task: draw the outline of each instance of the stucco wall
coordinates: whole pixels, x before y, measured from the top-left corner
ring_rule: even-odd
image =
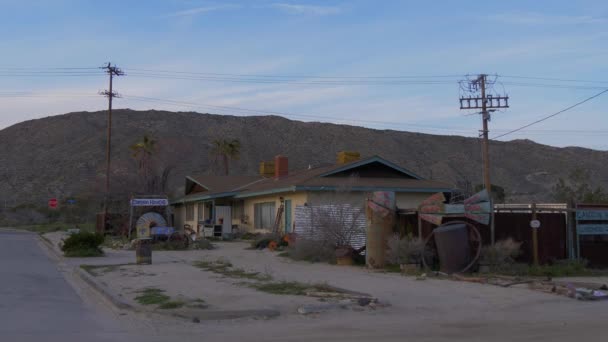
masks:
[[[290,192],[286,193],[282,193],[265,196],[261,196],[253,198],[244,198],[244,208],[245,214],[248,218],[247,224],[240,224],[241,230],[244,231],[256,231],[254,224],[254,206],[256,203],[273,202],[275,203],[275,208],[278,209],[280,205],[280,197],[282,197],[286,200],[291,200],[292,208],[291,207],[292,219],[292,223],[294,218],[295,208],[298,205],[304,205],[307,201],[307,192]],[[280,229],[284,230],[285,219],[284,221],[284,217],[281,221],[281,225]]]

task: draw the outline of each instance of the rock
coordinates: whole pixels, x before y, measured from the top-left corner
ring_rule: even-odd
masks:
[[[326,304],[314,305],[304,305],[298,308],[298,313],[305,315],[315,313],[319,313],[343,307],[343,305],[335,303],[324,303]]]
[[[416,277],[415,279],[418,280],[426,280],[427,278],[427,277],[426,273],[425,273],[421,274],[422,275]]]
[[[373,302],[371,298],[360,298],[357,300],[357,304],[360,306],[366,306]]]
[[[198,317],[194,317],[192,320],[193,323],[200,323],[200,319]]]

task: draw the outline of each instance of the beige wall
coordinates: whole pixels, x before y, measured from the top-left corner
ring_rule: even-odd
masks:
[[[247,224],[240,224],[241,230],[244,231],[256,231],[254,224],[254,206],[256,203],[273,202],[275,203],[275,208],[279,209],[280,203],[280,197],[282,197],[286,200],[291,200],[292,208],[291,207],[292,219],[292,223],[295,215],[295,207],[298,205],[304,205],[307,201],[307,192],[288,192],[286,193],[280,193],[266,196],[262,196],[251,198],[244,198],[244,208],[245,214],[248,218]],[[284,231],[284,218],[281,222],[281,226],[280,229]]]
[[[238,219],[233,219],[233,224],[238,224],[241,231],[256,231],[254,224],[254,205],[257,203],[274,202],[277,209],[280,207],[280,197],[292,201],[292,205],[291,212],[293,221],[295,214],[295,207],[307,203],[310,205],[317,205],[333,203],[345,203],[364,206],[369,193],[365,192],[335,193],[333,192],[289,192],[244,199],[244,213],[248,218],[246,225]],[[403,209],[415,208],[425,199],[432,195],[431,193],[396,193],[396,200],[397,207]],[[194,220],[186,221],[186,206],[191,204],[182,205],[174,207],[175,219],[175,228],[182,229],[184,224],[188,224],[195,230],[198,223],[198,205],[194,202]],[[284,230],[284,218],[281,223],[281,230]]]

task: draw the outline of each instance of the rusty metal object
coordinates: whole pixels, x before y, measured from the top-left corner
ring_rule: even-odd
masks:
[[[470,270],[477,262],[480,256],[481,252],[482,241],[481,236],[479,232],[475,226],[467,222],[463,221],[450,221],[442,226],[447,226],[455,224],[462,224],[466,225],[469,229],[469,239],[473,244],[477,244],[475,255],[471,261],[467,265],[457,272],[453,273],[464,273]],[[425,240],[422,260],[425,269],[430,269],[426,261],[425,254],[424,250],[426,250],[427,246],[430,241],[434,236],[435,231],[434,229]]]

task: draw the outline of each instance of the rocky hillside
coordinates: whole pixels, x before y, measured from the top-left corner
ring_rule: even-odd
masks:
[[[244,117],[180,112],[115,110],[113,121],[113,184],[116,191],[122,190],[136,169],[129,147],[146,134],[158,140],[166,155],[177,166],[170,177],[171,189],[177,189],[183,185],[183,177],[188,174],[212,172],[213,159],[210,155],[211,141],[220,138],[238,138],[242,144],[241,158],[231,164],[231,174],[256,174],[259,161],[269,159],[278,154],[288,155],[291,169],[304,168],[310,164],[333,163],[339,150],[357,150],[364,156],[377,154],[396,162],[422,176],[445,181],[454,184],[481,183],[480,143],[477,139],[454,136],[443,136],[387,130],[378,130],[335,124],[298,122],[275,116]],[[0,131],[0,196],[8,205],[28,202],[44,205],[49,197],[83,196],[99,193],[103,186],[105,152],[106,112],[79,112],[23,122]],[[509,202],[534,199],[539,200],[551,200],[550,189],[559,177],[564,177],[575,167],[588,169],[597,185],[608,186],[608,172],[604,167],[608,162],[608,153],[581,148],[559,148],[537,144],[531,141],[520,140],[509,142],[492,142],[491,147],[492,178],[494,183],[505,187]]]

